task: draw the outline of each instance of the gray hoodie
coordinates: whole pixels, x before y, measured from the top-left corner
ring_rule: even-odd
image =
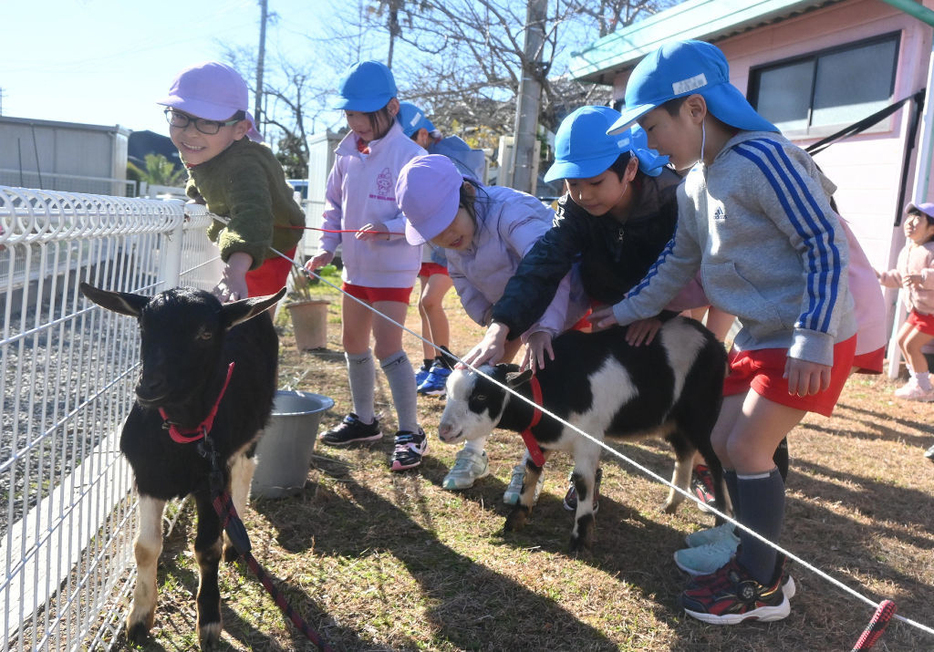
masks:
[[[848,247],[846,236],[828,200],[834,188],[807,153],[777,133],[741,131],[727,143],[709,167],[700,163],[692,169],[678,191],[679,218],[676,234],[647,275],[613,311],[622,325],[657,314],[700,269],[701,281],[712,305],[737,316],[743,326],[733,343],[738,350],[787,348],[789,357],[832,366],[834,345],[855,335],[854,309],[847,282]]]

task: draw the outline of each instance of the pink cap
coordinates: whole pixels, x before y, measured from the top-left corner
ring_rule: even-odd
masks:
[[[464,178],[448,157],[436,154],[418,156],[409,161],[401,170],[395,189],[397,204],[406,217],[406,239],[410,244],[417,245],[435,238],[450,226],[457,214],[460,203],[460,189],[464,182]]]
[[[177,109],[193,116],[209,120],[220,121],[228,120],[239,111],[243,111],[247,119],[253,126],[247,135],[253,140],[262,141],[260,134],[256,131],[253,117],[248,110],[249,92],[245,81],[235,69],[225,64],[214,61],[206,61],[185,69],[175,78],[170,87],[168,96],[155,103]]]
[[[905,213],[913,209],[925,214],[926,215],[931,218],[934,218],[934,203],[929,202],[914,204],[916,203],[910,203],[906,206]]]

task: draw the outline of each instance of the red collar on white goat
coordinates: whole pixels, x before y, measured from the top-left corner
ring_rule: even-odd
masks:
[[[163,428],[167,429],[172,440],[177,443],[184,444],[195,442],[207,436],[210,432],[221,402],[229,383],[234,369],[235,363],[231,362],[228,367],[226,378],[219,394],[212,408],[204,420],[193,429],[180,429],[176,423],[170,421],[164,408],[160,407],[159,412],[164,421]]]
[[[532,375],[529,381],[533,401],[535,405],[530,424],[520,433],[532,459],[536,466],[540,467],[544,466],[545,460],[541,449],[537,441],[532,433],[532,429],[540,422],[542,413],[539,407],[542,402],[542,395],[540,385],[536,376]]]

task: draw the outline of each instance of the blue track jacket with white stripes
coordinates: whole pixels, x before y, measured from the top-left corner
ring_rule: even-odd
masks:
[[[710,166],[697,163],[678,190],[679,217],[676,233],[645,278],[613,310],[621,325],[656,315],[700,269],[702,283],[711,304],[738,317],[743,327],[733,343],[739,350],[786,348],[790,357],[826,365],[833,365],[833,345],[855,335],[853,304],[847,286],[848,249],[846,235],[828,201],[836,187],[819,170],[810,156],[778,133],[742,131],[729,140]]]

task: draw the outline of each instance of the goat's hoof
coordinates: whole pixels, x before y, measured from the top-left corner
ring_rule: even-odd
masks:
[[[222,626],[220,622],[215,622],[198,626],[198,631],[199,641],[201,649],[207,651],[216,649],[221,634]]]
[[[672,514],[676,513],[678,507],[678,503],[672,503],[666,502],[660,507],[660,511],[661,511],[667,514]]]
[[[505,530],[514,532],[521,531],[528,521],[530,513],[529,509],[521,505],[517,505],[509,515],[506,520],[505,526]]]
[[[236,561],[240,558],[240,554],[236,547],[231,544],[224,545],[223,556],[224,561],[228,563],[232,563]]]
[[[145,641],[149,634],[152,624],[151,620],[147,621],[143,620],[131,623],[128,619],[126,626],[126,633],[128,641],[134,644],[140,644]]]
[[[589,556],[592,554],[593,538],[580,537],[572,534],[569,547],[570,554],[577,555]]]

